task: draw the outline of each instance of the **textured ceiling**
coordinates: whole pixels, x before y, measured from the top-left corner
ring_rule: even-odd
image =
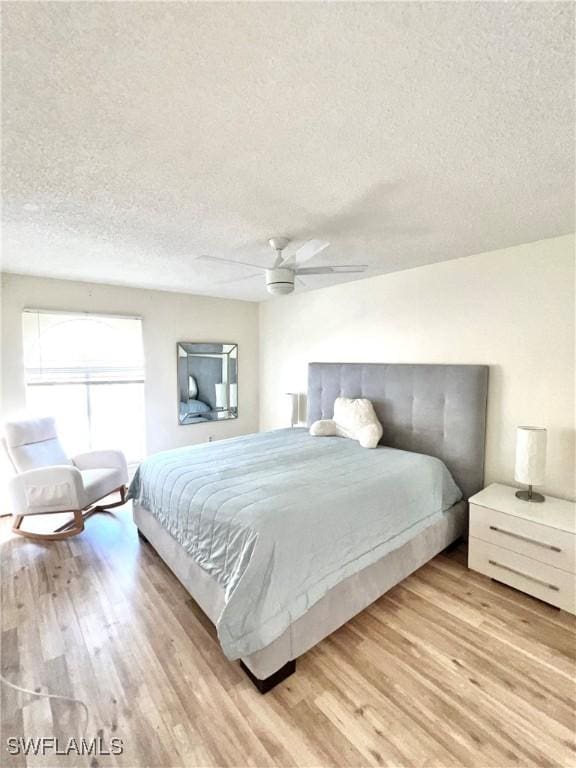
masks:
[[[253,270],[194,261],[201,254],[268,264],[271,259],[267,237],[286,234],[298,242],[317,237],[332,242],[315,263],[368,263],[373,275],[563,234],[574,230],[574,6],[570,3],[181,3],[3,2],[3,270],[16,272],[259,300],[267,297],[261,280],[244,278]],[[349,277],[310,277],[304,290],[351,279]]]

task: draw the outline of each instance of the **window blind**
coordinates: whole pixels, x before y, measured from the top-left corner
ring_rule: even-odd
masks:
[[[56,312],[30,309],[23,312],[24,365],[27,385],[51,384],[144,382],[144,360],[142,340],[141,319],[111,315]]]

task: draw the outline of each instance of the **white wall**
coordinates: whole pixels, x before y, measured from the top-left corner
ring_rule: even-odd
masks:
[[[478,363],[490,365],[486,466],[486,480],[512,483],[516,425],[533,424],[549,428],[546,492],[574,499],[574,405],[575,372],[574,361],[574,237],[567,236],[431,265],[274,300],[260,305],[260,348],[261,430],[286,425],[283,392],[305,391],[308,361],[447,363]]]
[[[258,431],[258,307],[255,303],[104,285],[3,274],[2,283],[2,409],[4,418],[25,408],[25,393],[22,354],[21,314],[24,307],[138,315],[143,318],[143,336],[146,361],[146,436],[148,453],[204,441],[211,435],[218,439]],[[182,340],[236,342],[239,346],[239,419],[180,426],[177,421],[176,342]]]

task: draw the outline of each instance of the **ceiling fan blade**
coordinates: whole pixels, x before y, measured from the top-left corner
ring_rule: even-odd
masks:
[[[196,257],[195,261],[196,260],[212,262],[230,264],[238,266],[245,266],[253,268],[264,269],[268,267],[261,265],[247,262],[228,259],[204,255],[200,256]]]
[[[367,269],[367,265],[336,265],[332,266],[325,266],[297,268],[294,273],[297,275],[329,274],[347,274],[362,273]]]
[[[310,260],[330,245],[329,241],[314,240],[310,240],[302,246],[293,254],[284,259],[281,264],[283,266],[289,262],[294,261],[298,264],[304,263]]]
[[[217,281],[214,283],[217,285],[221,285],[233,283],[243,281],[257,277],[262,281],[262,277],[261,273],[254,273],[240,277]]]

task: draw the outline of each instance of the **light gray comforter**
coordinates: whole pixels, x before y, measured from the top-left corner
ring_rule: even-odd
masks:
[[[371,450],[363,449],[355,441],[337,437],[311,437],[305,429],[285,429],[184,448],[153,455],[142,463],[130,487],[130,496],[151,513],[225,590],[225,606],[216,625],[223,650],[230,659],[246,656],[267,646],[337,583],[376,561],[417,534],[462,497],[443,462],[436,458],[384,447]]]

